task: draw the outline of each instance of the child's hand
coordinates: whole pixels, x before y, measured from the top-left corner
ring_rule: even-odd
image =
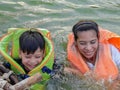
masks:
[[[83,77],[82,73],[78,70],[73,68],[67,67],[64,68],[64,73],[73,74],[77,75],[81,77]]]

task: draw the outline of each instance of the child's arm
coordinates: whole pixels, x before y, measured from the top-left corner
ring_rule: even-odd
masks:
[[[70,73],[77,75],[81,77],[84,75],[78,70],[74,68],[69,67],[65,67],[64,70],[64,72],[69,74]]]
[[[36,74],[30,77],[25,79],[18,83],[12,86],[10,86],[9,90],[22,90],[26,88],[27,87],[29,87],[34,84],[42,80],[42,77],[40,73],[36,73]]]

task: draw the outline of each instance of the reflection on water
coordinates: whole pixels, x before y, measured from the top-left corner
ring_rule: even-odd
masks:
[[[94,20],[102,27],[110,30],[119,34],[120,34],[119,26],[120,24],[120,0],[21,0],[23,1],[17,0],[0,0],[0,28],[1,28],[0,32],[0,36],[7,31],[7,28],[14,27],[18,27],[16,28],[23,27],[32,27],[37,28],[35,27],[45,28],[51,31],[51,35],[54,42],[55,51],[56,57],[60,60],[60,64],[61,62],[66,63],[66,50],[67,40],[67,36],[71,31],[73,25],[77,22],[82,19],[90,19]],[[104,85],[99,84],[92,81],[85,80],[84,78],[77,77],[73,75],[66,75],[60,80],[52,80],[48,81],[50,82],[48,86],[49,90],[53,90],[52,86],[53,88],[54,86],[54,90],[104,90],[106,89]]]
[[[66,74],[66,76],[63,76],[64,78],[60,80],[61,79],[53,79],[48,82],[50,82],[47,86],[47,90],[107,90],[107,88],[103,83],[102,81],[98,82],[95,82],[92,78],[88,77],[90,78],[80,77],[78,77],[74,75],[70,74]]]
[[[54,78],[49,81],[47,85],[46,90],[120,90],[120,82],[118,80],[115,81],[112,81],[112,79],[106,80],[103,79],[99,80],[96,81],[90,74],[88,74],[84,76],[79,77],[75,75],[71,74],[65,74],[61,76],[63,77],[61,78]],[[116,81],[117,81],[117,85],[116,82]],[[116,86],[114,87],[115,84]]]

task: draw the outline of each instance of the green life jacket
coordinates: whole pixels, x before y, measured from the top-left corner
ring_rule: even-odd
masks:
[[[26,74],[24,69],[18,64],[20,63],[18,63],[13,59],[18,59],[19,57],[19,38],[22,33],[27,30],[29,29],[26,28],[9,28],[8,31],[8,33],[3,36],[0,40],[0,52],[1,54],[6,60],[7,61],[11,64],[11,69],[17,74]],[[34,90],[45,90],[43,89],[47,80],[49,80],[50,76],[46,73],[42,73],[41,68],[42,70],[43,66],[47,66],[48,68],[52,69],[52,68],[54,61],[54,54],[53,45],[51,41],[50,34],[50,32],[48,30],[44,29],[42,29],[38,28],[38,32],[39,32],[44,36],[45,42],[46,43],[45,46],[45,56],[43,60],[40,64],[41,65],[39,65],[29,72],[28,73],[29,76],[31,76],[38,72],[40,72],[42,76],[43,80],[38,83],[35,84],[31,86],[31,89]],[[7,54],[10,52],[8,51],[11,51],[11,55]],[[8,47],[12,47],[11,49]]]

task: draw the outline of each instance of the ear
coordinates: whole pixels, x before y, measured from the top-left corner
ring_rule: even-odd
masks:
[[[100,33],[98,33],[98,41],[100,38]]]
[[[75,46],[77,46],[77,41],[74,41]]]
[[[21,59],[21,50],[19,48],[19,56]]]
[[[43,51],[43,57],[45,57],[45,51]]]

